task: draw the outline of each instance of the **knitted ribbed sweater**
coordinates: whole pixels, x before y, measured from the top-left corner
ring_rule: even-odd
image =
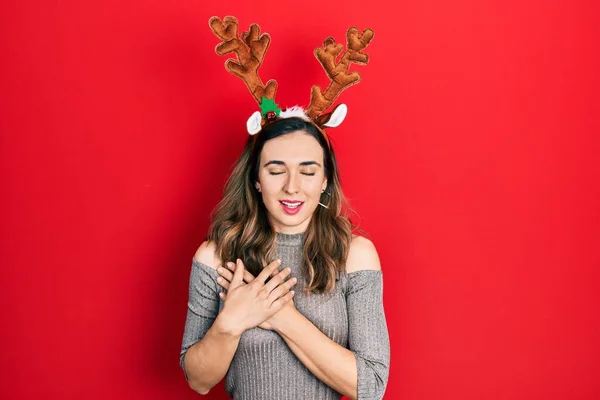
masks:
[[[334,341],[354,353],[357,364],[358,400],[381,399],[387,385],[390,355],[389,339],[382,301],[383,293],[382,271],[378,270],[361,270],[349,273],[339,273],[334,291],[326,294],[303,294],[304,276],[302,268],[304,233],[292,234],[277,233],[277,257],[282,260],[282,267],[292,267],[291,276],[298,277],[294,299],[295,307],[322,332]],[[341,395],[321,381],[304,366],[277,333],[256,327],[245,331],[241,336],[237,349],[225,378],[225,390],[235,400],[270,400],[313,399],[318,400],[339,399]],[[224,305],[218,294],[223,289],[215,282],[218,275],[215,269],[201,263],[193,257],[189,286],[189,300],[180,358],[181,368],[188,348],[203,338]]]

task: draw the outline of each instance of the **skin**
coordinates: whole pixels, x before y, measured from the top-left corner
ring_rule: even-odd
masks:
[[[303,232],[307,229],[312,216],[319,203],[321,193],[325,190],[327,183],[323,166],[323,150],[315,138],[301,131],[297,131],[266,142],[261,153],[259,176],[255,186],[262,196],[271,224],[278,233],[293,234]],[[296,200],[304,202],[300,211],[294,215],[286,214],[281,205],[280,200]]]
[[[302,363],[318,378],[338,392],[351,399],[357,399],[357,371],[356,360],[353,353],[330,339],[296,309],[292,299],[293,291],[289,291],[296,282],[295,278],[289,278],[289,268],[279,269],[279,263],[274,268],[271,262],[256,278],[245,269],[242,259],[221,265],[214,252],[214,244],[205,242],[194,255],[199,261],[216,269],[219,274],[218,283],[227,290],[227,295],[221,294],[224,304],[223,309],[203,339],[189,348],[185,360],[185,366],[191,388],[204,395],[225,376],[243,331],[255,326],[277,332]],[[318,204],[322,192],[327,186],[323,165],[323,150],[314,138],[303,132],[296,132],[267,141],[262,149],[258,180],[255,184],[263,199],[270,221],[277,232],[293,234],[305,231]],[[379,258],[371,241],[358,235],[353,237],[346,265],[347,274],[364,268],[380,270]],[[284,199],[304,201],[302,208],[296,215],[286,215],[279,201]],[[273,277],[266,286],[264,281],[267,274]]]

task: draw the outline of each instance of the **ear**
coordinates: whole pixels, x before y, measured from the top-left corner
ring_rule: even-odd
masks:
[[[340,125],[346,117],[347,113],[347,106],[344,104],[340,104],[336,106],[332,112],[322,115],[317,118],[318,124],[324,127],[336,127]]]
[[[261,130],[261,126],[262,116],[260,111],[255,111],[250,117],[247,122],[247,128],[249,135],[253,135],[257,133]]]
[[[327,186],[327,180],[325,180],[322,186],[322,192],[324,192],[326,190]]]
[[[259,184],[259,182],[255,182],[255,186],[259,193],[260,192],[261,192],[260,182]]]

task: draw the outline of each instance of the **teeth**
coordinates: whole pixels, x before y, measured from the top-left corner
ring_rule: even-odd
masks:
[[[296,208],[302,204],[303,203],[293,203],[281,202],[285,205],[290,208]]]

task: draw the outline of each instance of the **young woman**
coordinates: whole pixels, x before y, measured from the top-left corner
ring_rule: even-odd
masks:
[[[204,395],[224,377],[227,394],[235,399],[339,399],[342,395],[352,399],[381,399],[386,388],[389,370],[390,346],[382,299],[383,277],[377,252],[371,241],[362,236],[353,234],[353,227],[347,215],[333,148],[323,131],[308,119],[289,117],[270,122],[257,134],[250,137],[224,189],[223,198],[215,210],[207,239],[198,249],[193,259],[189,290],[188,310],[181,352],[180,363],[191,388]]]

